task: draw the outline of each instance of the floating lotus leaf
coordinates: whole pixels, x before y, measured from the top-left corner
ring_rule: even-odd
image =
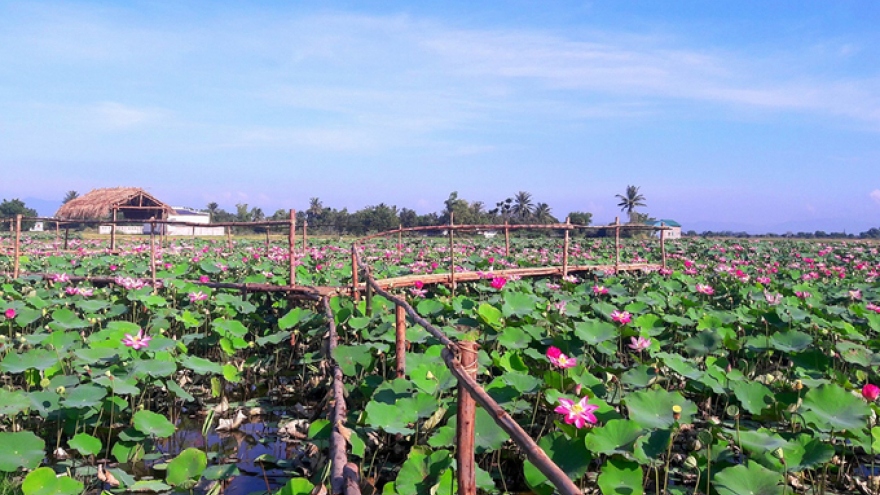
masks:
[[[531,314],[536,308],[539,299],[535,295],[519,292],[506,292],[504,295],[504,301],[502,305],[502,312],[505,317],[522,317]]]
[[[340,367],[344,374],[351,376],[355,376],[363,370],[369,368],[374,359],[371,348],[366,345],[339,345],[333,351],[333,357]]]
[[[145,410],[141,410],[134,414],[133,419],[134,427],[139,431],[148,435],[153,435],[160,438],[171,436],[176,430],[174,424],[169,421],[165,416]]]
[[[193,448],[188,448],[180,453],[177,457],[169,462],[166,477],[166,482],[175,487],[193,487],[207,467],[207,457],[204,451]]]
[[[211,374],[221,374],[223,370],[221,365],[210,360],[195,356],[185,356],[180,360],[180,364],[184,367],[189,369],[200,375]]]
[[[78,408],[88,408],[97,406],[107,394],[107,388],[91,384],[84,384],[68,390],[63,399],[63,404],[65,407]]]
[[[18,390],[14,391],[9,391],[0,387],[0,417],[5,416],[12,417],[30,407],[31,407],[31,399],[25,394],[27,393]]]
[[[308,495],[312,493],[314,486],[307,478],[291,478],[282,488],[275,493],[275,495]]]
[[[575,323],[575,335],[586,343],[594,346],[606,341],[618,338],[619,332],[618,328],[608,322],[594,319]]]
[[[795,330],[786,330],[788,331],[777,332],[770,336],[770,342],[772,347],[781,351],[793,353],[800,352],[809,348],[814,339],[808,334]]]
[[[58,363],[59,359],[57,353],[44,349],[32,349],[22,353],[8,353],[0,364],[0,369],[6,372],[14,374],[22,373],[29,369],[44,370]]]
[[[733,381],[729,384],[731,389],[744,408],[752,414],[760,414],[762,410],[773,403],[773,392],[767,387],[760,382],[750,381]]]

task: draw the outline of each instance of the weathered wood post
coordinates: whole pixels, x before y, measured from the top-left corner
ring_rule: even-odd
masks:
[[[69,231],[70,229],[69,224],[65,224],[65,232],[63,250],[67,251],[68,247],[69,235]]]
[[[667,262],[665,242],[665,223],[661,221],[660,240],[661,252],[662,264],[662,268],[665,269],[667,268]]]
[[[226,231],[227,247],[228,251],[232,252],[233,246],[231,237],[231,233],[232,227],[228,225],[225,226]]]
[[[56,221],[55,224],[55,240],[54,247],[55,251],[58,251],[60,244],[60,222]]]
[[[619,217],[615,217],[615,273],[618,273],[619,269],[620,259],[620,222]]]
[[[454,244],[454,212],[450,212],[449,227],[449,243],[450,265],[450,279],[451,293],[454,298],[455,294],[455,267]]]
[[[150,256],[151,278],[154,296],[157,292],[156,277],[156,247],[155,238],[156,226],[155,217],[150,217],[150,243],[151,247]],[[114,227],[115,230],[115,224]]]
[[[402,224],[399,224],[398,233],[398,239],[397,248],[398,256],[398,260],[402,259],[402,228],[403,230]]]
[[[406,315],[404,307],[398,304],[396,308],[396,372],[398,378],[404,378],[405,374],[406,348]]]
[[[367,317],[372,317],[372,301],[373,289],[370,283],[371,277],[370,270],[368,266],[365,270],[365,312]]]
[[[352,247],[351,263],[352,267],[352,295],[355,301],[359,301],[360,297],[359,290],[358,271],[357,258],[357,246],[353,242]]]
[[[308,224],[308,223],[307,219],[305,219],[303,225],[302,239],[303,249],[304,255],[307,250],[308,246],[307,230]]]
[[[456,459],[458,467],[458,495],[476,495],[475,472],[475,423],[476,405],[474,399],[460,381],[457,390],[458,396],[456,442]],[[478,363],[477,358],[478,346],[476,341],[463,341],[458,343],[461,365],[469,377],[476,379]]]
[[[270,231],[269,233],[270,226],[266,225],[265,240],[265,256],[268,260],[269,257],[270,251]]]
[[[112,214],[111,235],[110,250],[115,252],[116,246],[116,231],[117,213],[118,211],[115,205],[112,209]]]
[[[289,286],[293,288],[296,284],[296,268],[295,249],[296,219],[295,217],[296,213],[294,209],[289,209],[289,232],[288,239],[289,247],[288,245],[289,259]]]
[[[510,256],[510,235],[508,222],[509,221],[505,220],[505,226],[504,230],[505,234],[505,255],[506,257]]]
[[[20,271],[20,250],[21,224],[22,214],[16,214],[15,219],[14,238],[13,255],[14,259],[13,266],[13,278],[15,279],[19,277]]]
[[[567,277],[568,275],[569,256],[570,236],[569,232],[570,224],[570,217],[566,217],[566,229],[564,233],[563,258],[563,277]]]

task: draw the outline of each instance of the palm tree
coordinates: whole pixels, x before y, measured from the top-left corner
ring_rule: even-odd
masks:
[[[78,192],[74,190],[71,190],[66,193],[62,203],[65,204],[70,201],[77,198],[79,196]]]
[[[306,212],[308,221],[313,222],[319,218],[324,209],[323,205],[320,199],[316,197],[312,197],[310,200],[309,207]]]
[[[639,192],[640,187],[629,185],[628,184],[625,195],[617,195],[615,196],[621,200],[618,206],[621,207],[621,211],[625,211],[629,218],[629,222],[633,223],[633,214],[636,207],[641,206],[646,206],[645,202],[645,197],[641,194]]]
[[[547,203],[541,202],[535,206],[535,209],[533,215],[536,222],[542,224],[554,223],[558,220],[552,216],[551,211],[551,207]]]
[[[523,220],[527,219],[532,214],[534,207],[531,194],[525,191],[519,191],[515,196],[512,211],[513,214]]]
[[[219,207],[218,203],[214,202],[211,202],[206,205],[208,213],[209,213],[210,222],[214,222],[214,217],[218,211]]]

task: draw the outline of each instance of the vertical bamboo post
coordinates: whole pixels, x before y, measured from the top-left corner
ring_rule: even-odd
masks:
[[[150,243],[151,247],[150,256],[151,278],[152,285],[153,289],[153,294],[156,294],[157,290],[156,279],[156,249],[155,238],[156,226],[155,217],[150,217]],[[115,223],[114,228],[115,230]]]
[[[69,233],[70,227],[66,223],[65,227],[65,231],[64,242],[63,250],[67,250],[68,249]]]
[[[564,233],[563,258],[563,277],[567,277],[568,275],[569,256],[570,238],[569,228],[570,224],[570,217],[566,217],[566,229]]]
[[[667,263],[665,241],[665,223],[661,221],[660,240],[661,252],[662,264],[662,268],[665,269],[667,268]]]
[[[508,222],[509,221],[505,220],[505,257],[509,257],[510,255],[510,242],[509,227]]]
[[[404,378],[405,374],[406,348],[406,316],[404,307],[398,304],[396,307],[396,372],[398,378]]]
[[[55,236],[54,251],[58,251],[60,244],[60,222],[56,221],[55,224]]]
[[[226,231],[227,245],[227,250],[231,252],[233,248],[231,236],[231,226],[227,225],[228,226],[225,226]]]
[[[352,247],[351,263],[352,267],[352,291],[353,297],[356,302],[360,300],[359,289],[358,273],[357,258],[357,246],[353,242]]]
[[[402,228],[403,230],[402,224],[399,224],[398,235],[397,251],[398,253],[398,260],[402,259]]]
[[[295,217],[296,213],[294,209],[289,209],[289,232],[288,239],[289,247],[288,245],[289,261],[289,286],[293,288],[296,284],[296,274],[295,251],[295,239],[296,221]]]
[[[13,278],[16,279],[19,277],[20,269],[20,248],[21,226],[22,214],[16,214],[15,219],[13,255],[14,259],[13,268]]]
[[[451,291],[453,298],[455,294],[455,267],[454,244],[454,212],[450,212],[449,227],[449,243],[450,265],[450,279]]]
[[[369,266],[365,271],[365,312],[367,317],[372,317],[372,301],[373,289],[370,283],[371,276]]]
[[[615,273],[618,273],[619,269],[620,259],[620,222],[619,217],[615,217]]]
[[[116,246],[116,231],[117,213],[118,209],[114,206],[112,210],[112,216],[111,235],[110,250],[115,252]]]
[[[458,396],[456,442],[456,459],[458,467],[458,495],[476,495],[474,450],[475,444],[475,423],[476,405],[474,399],[460,382],[457,390]],[[458,343],[460,353],[461,365],[471,378],[476,378],[477,372],[477,343],[473,341],[463,341]]]
[[[265,246],[265,257],[268,259],[270,252],[270,233],[269,231],[270,227],[266,225]]]
[[[303,225],[302,239],[303,249],[304,255],[308,247],[307,229],[308,223],[307,219],[305,219]]]

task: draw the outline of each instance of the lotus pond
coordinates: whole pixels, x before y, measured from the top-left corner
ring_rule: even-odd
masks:
[[[331,357],[345,372],[349,458],[360,466],[363,493],[454,493],[456,381],[439,356],[443,346],[420,327],[409,323],[406,377],[394,373],[395,305],[375,295],[370,308],[345,296],[332,297],[331,308],[342,341],[331,356],[325,355],[326,316],[316,302],[289,298],[279,292],[246,292],[206,287],[207,282],[288,283],[288,246],[258,242],[175,241],[157,252],[157,287],[150,286],[150,245],[134,240],[112,254],[99,241],[82,241],[61,253],[48,241],[32,238],[23,242],[22,277],[0,283],[0,487],[29,495],[71,495],[90,490],[306,493],[327,483]],[[586,493],[621,494],[660,493],[774,494],[874,492],[875,453],[880,451],[880,427],[876,423],[880,319],[880,254],[875,244],[857,243],[667,241],[668,269],[647,273],[579,272],[565,278],[498,278],[495,269],[561,264],[561,239],[513,239],[509,256],[497,242],[460,238],[455,247],[456,270],[482,271],[486,279],[455,288],[424,283],[394,290],[451,338],[479,342],[479,382]],[[553,493],[553,487],[481,408],[476,418],[477,484],[484,493]],[[404,243],[371,242],[359,252],[377,278],[447,271],[450,255],[447,241],[418,238]],[[351,283],[350,245],[322,242],[296,252],[297,284],[341,287]],[[571,249],[572,264],[613,264],[614,246],[605,240],[577,239]],[[627,240],[622,261],[659,261],[659,247],[654,240]],[[11,272],[12,257],[0,255],[0,272]],[[80,277],[111,277],[115,283],[96,284]]]

